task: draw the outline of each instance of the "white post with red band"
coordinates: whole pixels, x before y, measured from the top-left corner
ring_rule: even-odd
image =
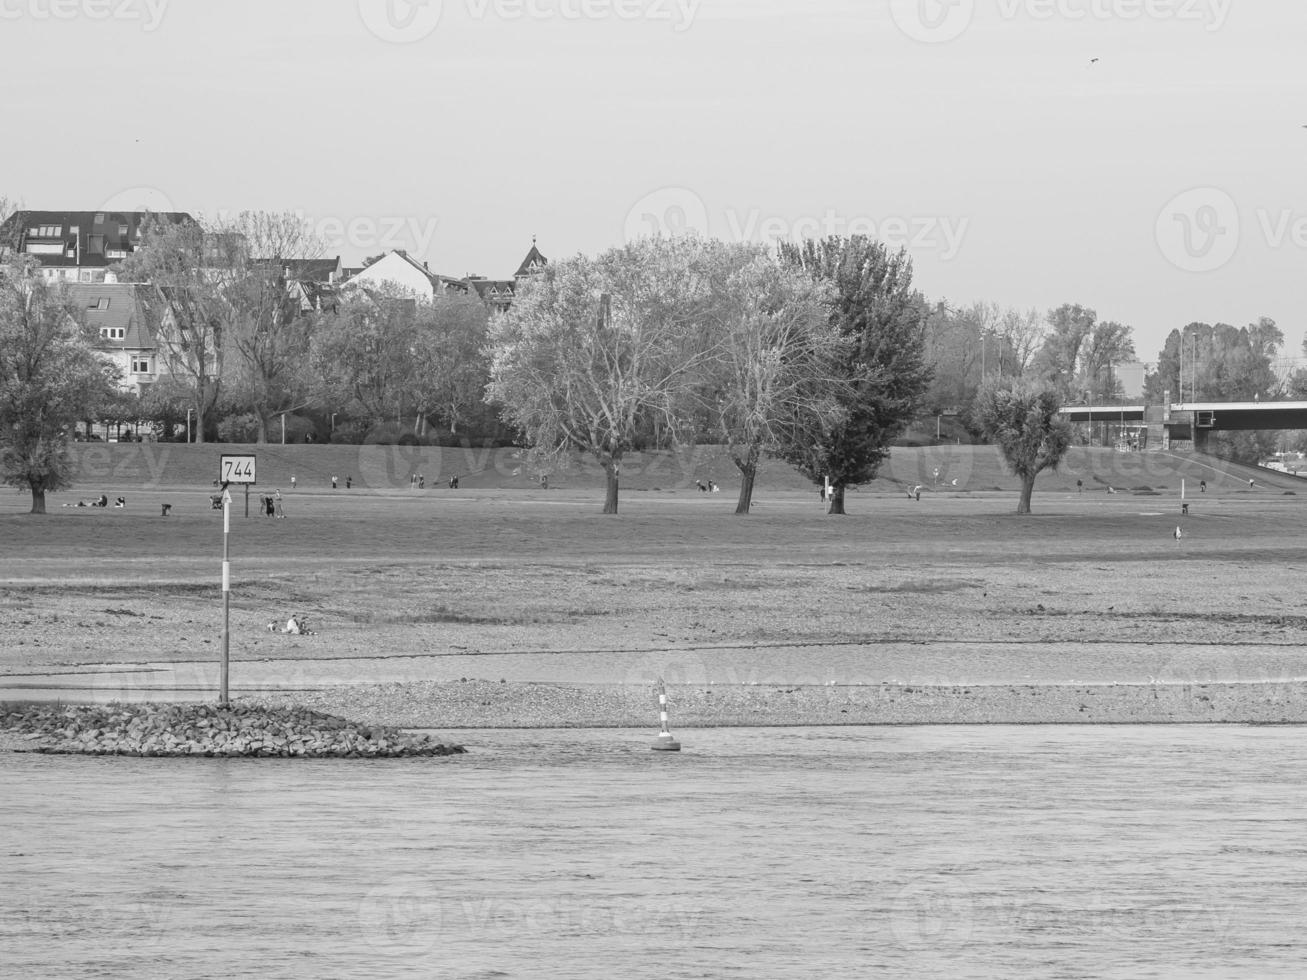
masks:
[[[655,751],[678,752],[682,749],[680,743],[674,739],[669,730],[668,725],[667,698],[664,681],[660,676],[658,680],[659,695],[658,695],[660,719],[660,733],[650,748]]]

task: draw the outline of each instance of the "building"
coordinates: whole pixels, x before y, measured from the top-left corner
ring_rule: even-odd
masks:
[[[104,358],[118,367],[120,372],[119,386],[124,390],[140,394],[158,379],[160,371],[164,370],[157,348],[160,328],[168,315],[168,306],[157,289],[147,284],[98,283],[68,283],[69,298],[81,310],[87,324],[97,332],[96,350]]]
[[[255,261],[272,266],[279,265],[289,293],[298,306],[301,314],[313,312],[334,311],[338,306],[338,287],[344,278],[344,269],[339,256],[322,259],[283,259],[275,258]]]
[[[0,224],[0,261],[12,255],[30,255],[40,261],[42,273],[47,279],[84,283],[104,282],[108,268],[126,258],[139,246],[142,225],[151,218],[177,223],[193,220],[189,214],[182,212],[164,212],[46,211],[20,210]]]
[[[454,293],[466,293],[467,286],[465,280],[431,272],[427,263],[417,261],[401,250],[394,250],[362,269],[342,284],[345,290],[359,289],[382,290],[388,289],[413,298],[421,302],[431,303],[438,297]]]
[[[380,288],[384,285],[427,302],[433,301],[437,296],[463,294],[473,291],[495,312],[502,312],[510,307],[517,288],[525,280],[541,272],[549,261],[538,251],[534,237],[531,248],[511,279],[494,280],[475,274],[457,278],[432,273],[425,262],[420,264],[402,251],[393,251],[345,280],[345,288],[361,287]]]

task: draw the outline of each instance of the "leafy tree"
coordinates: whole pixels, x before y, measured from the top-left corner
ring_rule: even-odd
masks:
[[[322,399],[355,417],[369,420],[374,424],[398,419],[404,411],[412,385],[418,303],[389,286],[378,289],[352,292],[334,313],[324,316],[313,339],[311,361],[314,370],[322,380]]]
[[[1121,388],[1113,368],[1136,357],[1132,336],[1132,328],[1113,321],[1101,321],[1094,324],[1082,348],[1078,374],[1078,394],[1089,402],[1108,401],[1116,397]]]
[[[223,270],[231,267],[243,245],[229,237],[207,234],[197,221],[175,223],[148,219],[142,226],[141,246],[115,269],[119,280],[153,284],[163,312],[157,337],[161,361],[167,373],[189,385],[195,418],[195,442],[205,442],[209,417],[220,397],[231,334],[239,315],[227,288],[230,280]]]
[[[95,413],[98,405],[113,396],[115,370],[93,352],[93,340],[61,285],[50,285],[38,274],[36,261],[17,259],[0,266],[0,479],[11,486],[30,489],[32,499],[31,514],[43,514],[46,510],[45,494],[71,485],[67,445],[70,431],[78,419]]]
[[[411,398],[423,428],[428,414],[436,414],[451,433],[457,432],[463,421],[474,414],[484,402],[485,388],[489,380],[489,364],[485,352],[489,315],[488,308],[473,291],[465,295],[438,296],[431,304],[420,304],[416,311],[409,385]]]
[[[983,387],[977,399],[976,414],[985,435],[998,447],[1011,471],[1021,480],[1021,493],[1017,509],[1019,515],[1029,514],[1035,479],[1044,468],[1056,470],[1071,444],[1073,426],[1060,415],[1061,399],[1051,384],[1015,379],[996,379]]]
[[[546,465],[570,449],[592,454],[606,474],[605,514],[617,514],[620,468],[623,456],[643,443],[660,423],[673,438],[688,428],[696,386],[712,350],[701,317],[707,299],[701,270],[704,243],[690,237],[667,240],[646,239],[592,258],[581,256],[552,264],[520,289],[510,310],[491,321],[488,344],[492,365],[486,399],[501,406],[504,419],[522,434],[537,465]]]
[[[845,489],[874,479],[883,460],[888,456],[890,444],[911,421],[932,376],[925,358],[926,304],[912,288],[912,264],[904,249],[892,255],[886,246],[863,236],[781,244],[782,260],[833,286],[832,326],[848,343],[839,361],[839,377],[843,386],[838,398],[845,415],[840,423],[816,439],[789,442],[780,454],[817,484],[828,477],[832,486],[828,513],[844,514]]]
[[[780,264],[759,246],[709,243],[703,255],[709,292],[704,320],[716,355],[705,364],[705,412],[711,430],[742,475],[736,514],[749,514],[759,461],[764,454],[775,455],[787,444],[816,441],[842,420],[844,410],[835,396],[841,389],[838,360],[844,341],[830,323],[830,288],[796,269]]]

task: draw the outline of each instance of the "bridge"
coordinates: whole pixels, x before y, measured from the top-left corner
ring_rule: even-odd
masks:
[[[1201,452],[1209,432],[1293,429],[1307,429],[1307,401],[1193,402],[1172,403],[1164,406],[1130,405],[1085,405],[1064,407],[1059,413],[1072,422],[1087,423],[1112,423],[1136,429],[1146,427],[1148,431],[1145,441],[1149,448],[1160,448],[1190,441]]]

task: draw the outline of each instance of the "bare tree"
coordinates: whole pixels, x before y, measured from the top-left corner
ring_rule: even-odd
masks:
[[[157,328],[160,356],[167,373],[189,385],[195,417],[195,440],[205,442],[206,423],[220,395],[226,356],[238,312],[226,289],[230,278],[224,273],[237,259],[242,244],[221,236],[208,234],[197,221],[172,222],[152,217],[142,224],[142,244],[115,269],[119,280],[153,284],[160,309]]]
[[[833,288],[794,268],[782,265],[758,246],[713,244],[705,255],[710,293],[706,315],[717,354],[708,364],[707,411],[711,428],[742,475],[736,513],[742,515],[750,512],[758,465],[764,454],[778,454],[785,445],[803,441],[816,443],[842,419],[844,411],[838,397],[843,388],[837,358],[846,343],[830,322]]]
[[[230,337],[234,363],[233,377],[242,399],[258,419],[257,442],[266,442],[271,421],[279,414],[295,411],[309,404],[315,387],[309,369],[309,346],[315,311],[301,310],[299,298],[292,293],[288,261],[318,258],[324,249],[321,242],[313,236],[303,219],[290,213],[243,212],[218,232],[240,246],[229,250],[219,275],[227,280],[224,289],[234,313]]]
[[[500,406],[505,420],[521,432],[537,460],[551,460],[572,449],[593,454],[606,473],[605,515],[617,513],[621,461],[626,453],[647,439],[657,421],[674,435],[685,431],[692,413],[690,406],[704,363],[715,353],[706,345],[701,316],[706,299],[700,259],[704,246],[697,239],[645,240],[589,258],[579,257],[550,265],[519,292],[512,307],[490,327],[491,378],[486,399]]]

